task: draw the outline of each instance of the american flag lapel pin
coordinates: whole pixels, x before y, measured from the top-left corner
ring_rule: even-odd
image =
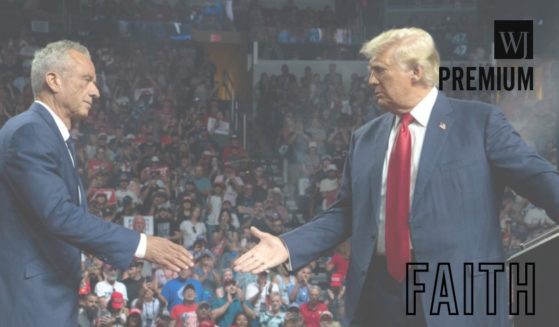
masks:
[[[447,126],[446,123],[442,122],[439,123],[439,128],[443,129],[441,130],[446,130]]]

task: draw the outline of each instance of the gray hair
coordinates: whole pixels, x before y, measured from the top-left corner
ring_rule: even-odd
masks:
[[[72,63],[68,53],[71,49],[83,54],[90,59],[90,54],[87,48],[79,43],[67,40],[62,40],[47,44],[45,47],[35,52],[31,67],[31,72],[30,77],[32,90],[35,98],[43,90],[45,83],[45,76],[49,71],[54,71],[62,74],[69,69]]]

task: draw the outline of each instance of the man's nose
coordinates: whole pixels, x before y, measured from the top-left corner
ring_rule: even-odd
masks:
[[[374,73],[372,71],[369,76],[368,83],[369,85],[374,86],[378,85],[378,79],[376,78]]]
[[[92,88],[90,92],[90,96],[95,99],[98,98],[100,98],[100,93],[98,88],[96,84],[92,84]]]

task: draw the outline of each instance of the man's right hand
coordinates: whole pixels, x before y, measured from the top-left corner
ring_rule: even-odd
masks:
[[[268,233],[262,232],[255,227],[251,227],[251,234],[261,240],[257,245],[239,258],[235,260],[233,267],[236,271],[245,272],[250,272],[254,274],[257,274],[267,269],[275,267],[283,263],[289,259],[289,252],[281,239]]]
[[[151,236],[147,236],[147,246],[145,255],[143,259],[153,263],[156,263],[176,272],[194,267],[194,260],[192,255],[182,246],[160,237]]]

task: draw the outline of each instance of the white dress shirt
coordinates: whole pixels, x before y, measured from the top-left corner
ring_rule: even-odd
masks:
[[[54,113],[50,107],[41,101],[35,99],[35,102],[39,104],[46,109],[48,113],[52,116],[65,142],[67,142],[70,137],[70,133],[67,127],[62,120],[58,115]],[[147,247],[147,240],[145,234],[141,233],[140,236],[140,241],[137,248],[135,253],[135,257],[139,258],[143,258],[145,255]],[[76,163],[74,162],[75,158],[72,157],[71,153],[69,148],[67,146],[67,149],[73,165],[76,167]],[[80,204],[82,200],[82,196],[80,188],[78,186],[78,192]]]
[[[437,97],[438,91],[434,86],[431,91],[412,109],[410,113],[414,119],[409,125],[409,129],[411,136],[412,145],[410,187],[410,207],[413,202],[413,197],[420,159],[428,121]],[[380,255],[385,255],[385,242],[386,190],[388,166],[391,152],[400,128],[400,116],[395,116],[393,126],[390,133],[388,146],[383,166],[379,219],[376,253]]]

